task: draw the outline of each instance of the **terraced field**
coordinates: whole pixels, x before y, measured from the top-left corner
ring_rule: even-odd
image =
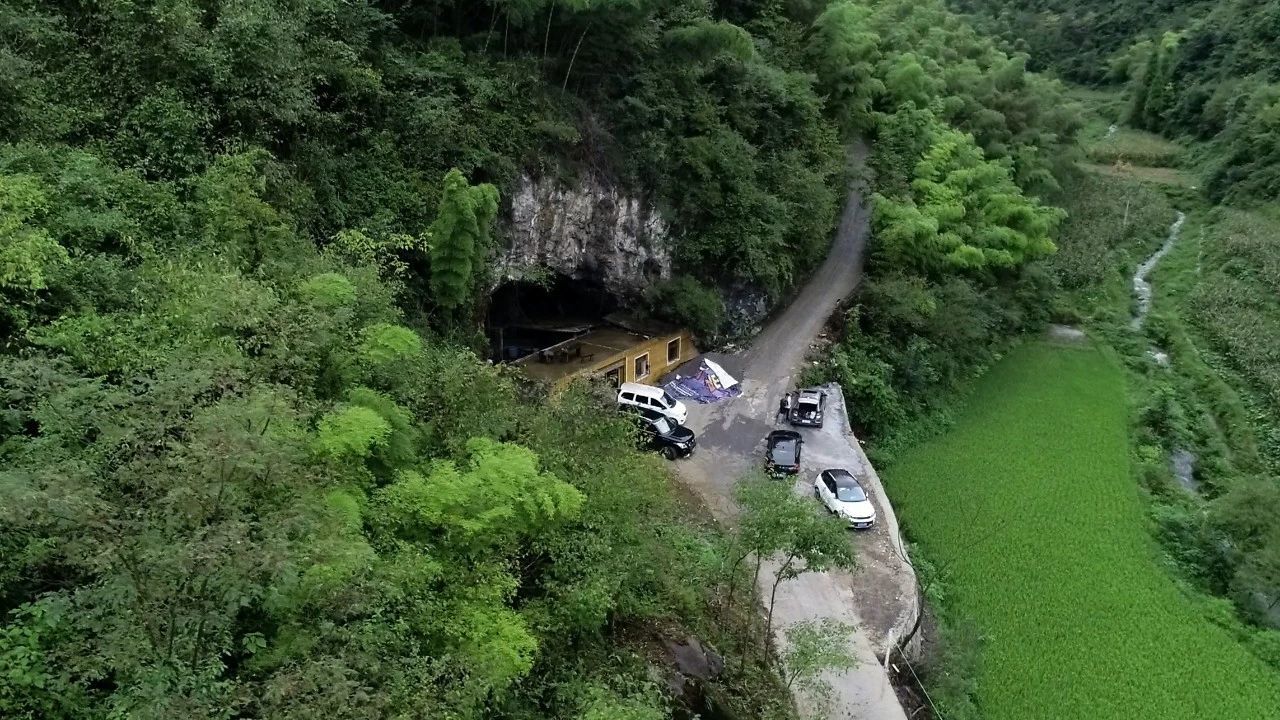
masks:
[[[907,529],[949,576],[950,605],[976,622],[985,636],[978,702],[988,720],[1105,720],[1280,719],[1280,679],[1223,630],[1204,619],[1159,565],[1129,468],[1124,378],[1120,368],[1098,350],[1032,344],[1016,350],[981,380],[969,405],[950,432],[909,452],[881,472]]]

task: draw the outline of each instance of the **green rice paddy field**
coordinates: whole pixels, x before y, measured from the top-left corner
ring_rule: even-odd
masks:
[[[1280,718],[1280,678],[1197,610],[1157,563],[1155,543],[1145,531],[1143,506],[1129,469],[1124,377],[1120,368],[1098,350],[1036,343],[1019,348],[990,372],[977,387],[970,404],[948,433],[907,453],[883,472],[900,518],[936,565],[946,565],[949,605],[978,624],[985,637],[978,699],[987,720],[1179,720]]]

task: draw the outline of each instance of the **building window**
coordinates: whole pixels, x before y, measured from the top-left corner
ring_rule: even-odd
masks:
[[[646,353],[635,358],[634,363],[634,371],[633,375],[634,379],[639,380],[647,377],[650,373],[649,354]]]
[[[680,338],[671,339],[667,344],[667,363],[672,364],[678,362],[681,356],[681,342]]]
[[[623,365],[620,364],[607,370],[604,374],[605,379],[616,387],[621,386]]]

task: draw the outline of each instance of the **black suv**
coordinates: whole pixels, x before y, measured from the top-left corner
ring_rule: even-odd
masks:
[[[823,424],[827,394],[819,389],[810,388],[802,390],[794,394],[793,399],[788,415],[788,421],[794,426],[805,426],[821,428]]]
[[[696,447],[695,433],[686,427],[676,424],[660,412],[635,406],[623,405],[619,409],[635,419],[640,428],[642,443],[648,447],[658,451],[669,460],[691,455]]]
[[[800,471],[801,451],[803,440],[798,432],[789,430],[776,430],[769,433],[766,439],[766,452],[765,463],[766,471],[771,475],[794,475]]]

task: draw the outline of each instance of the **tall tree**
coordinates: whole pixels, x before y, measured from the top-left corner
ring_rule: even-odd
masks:
[[[446,174],[437,215],[429,230],[431,257],[430,282],[435,303],[446,310],[452,311],[463,307],[471,300],[476,277],[490,248],[491,229],[498,210],[498,193],[495,187],[487,183],[471,186],[460,171],[453,169]]]
[[[825,92],[844,129],[848,132],[866,132],[873,127],[872,108],[875,101],[886,89],[876,71],[881,59],[880,38],[870,25],[872,10],[869,6],[852,2],[831,3],[814,22],[808,42],[807,53],[820,82],[820,89]]]

